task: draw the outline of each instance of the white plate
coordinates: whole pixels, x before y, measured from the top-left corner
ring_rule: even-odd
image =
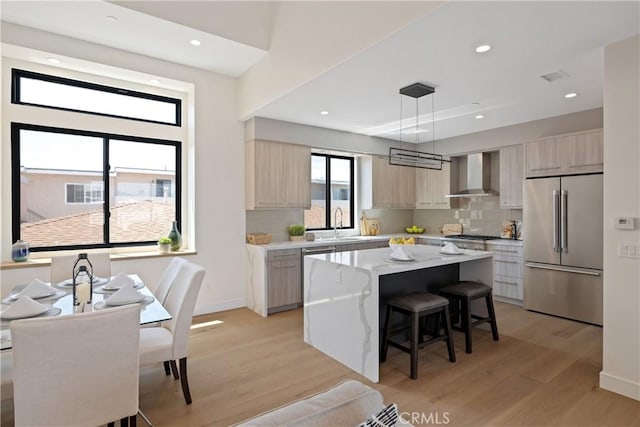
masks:
[[[109,282],[111,278],[106,278],[94,277],[93,280],[93,285],[96,286],[103,285]],[[73,283],[73,279],[67,279],[57,284],[57,286],[71,286]]]
[[[47,295],[39,296],[37,297],[29,296],[33,299],[40,299],[47,298],[52,296],[57,293],[55,292],[61,292],[52,287],[49,294]],[[16,292],[12,294],[8,296],[13,300],[17,300],[21,295],[22,289],[20,292]]]
[[[414,259],[401,259],[395,258],[389,257],[391,258],[385,258],[384,260],[388,262],[412,262],[416,260]]]
[[[462,255],[465,253],[461,252],[458,252],[454,253],[439,251],[440,254],[447,255]]]
[[[43,311],[39,313],[25,316],[8,316],[3,313],[0,313],[0,318],[4,320],[11,320],[24,319],[42,316],[43,317],[56,316],[60,314],[62,309],[53,307],[51,308],[47,308]]]
[[[154,301],[154,297],[150,296],[143,296],[143,298],[137,301],[133,301],[125,303],[113,304],[107,304],[105,300],[95,303],[93,308],[98,309],[103,309],[108,307],[112,307],[124,305],[127,305],[135,303],[139,303],[143,305],[146,305],[151,303]]]
[[[67,292],[60,290],[54,290],[56,291],[52,294],[44,297],[39,297],[37,298],[31,297],[32,299],[37,300],[57,299],[67,295]],[[15,293],[4,299],[2,301],[3,304],[11,304],[16,301],[19,297],[19,293]]]
[[[116,287],[113,288],[109,287],[109,283],[106,284],[101,286],[98,289],[103,291],[110,292],[116,291],[122,288],[124,285]],[[134,282],[133,286],[135,290],[136,289],[140,289],[144,287],[144,284],[141,282]]]

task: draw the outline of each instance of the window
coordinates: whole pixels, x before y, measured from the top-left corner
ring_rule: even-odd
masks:
[[[354,159],[350,157],[320,154],[312,154],[311,189],[311,209],[305,210],[304,215],[306,229],[318,230],[338,228],[339,229],[354,228],[354,206],[353,193],[354,171]]]
[[[113,87],[18,69],[12,69],[12,103],[22,104],[129,119],[181,126],[181,100],[147,93],[138,92],[126,89]]]
[[[82,184],[73,184],[67,183],[66,186],[66,198],[65,196],[66,203],[73,204],[82,204],[101,203],[104,201],[103,188],[102,182],[94,183]]]
[[[13,240],[27,240],[34,251],[120,246],[152,243],[168,233],[174,220],[180,225],[181,142],[15,123],[12,123],[12,172]]]

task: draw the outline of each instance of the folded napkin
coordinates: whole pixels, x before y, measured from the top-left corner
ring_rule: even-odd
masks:
[[[17,299],[21,296],[27,296],[33,298],[41,298],[53,295],[56,291],[53,287],[42,281],[36,278],[31,281],[23,290],[16,294],[11,296],[13,299]]]
[[[144,295],[134,289],[134,285],[132,280],[132,283],[129,283],[123,286],[116,292],[108,298],[104,300],[105,304],[110,305],[122,305],[134,303],[142,301],[144,299]]]
[[[39,303],[28,296],[20,296],[17,300],[1,313],[1,317],[5,319],[15,319],[35,316],[43,313],[49,310],[49,307]]]
[[[119,273],[111,279],[110,282],[103,286],[103,289],[120,289],[129,284],[133,285],[136,282],[125,273]]]
[[[453,243],[448,243],[444,246],[443,246],[440,252],[442,253],[449,254],[461,254],[462,252],[459,247],[458,247]]]
[[[392,250],[391,257],[392,259],[401,260],[411,260],[414,258],[408,253],[408,249],[405,249],[404,245],[398,245]]]

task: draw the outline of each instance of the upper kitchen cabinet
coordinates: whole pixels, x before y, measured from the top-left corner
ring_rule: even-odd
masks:
[[[443,163],[442,170],[437,170],[417,168],[415,171],[416,177],[416,198],[415,209],[450,209],[450,199],[444,196],[450,193],[450,181],[451,169],[449,163]]]
[[[523,181],[525,177],[524,172],[524,150],[522,144],[501,148],[499,157],[500,183],[500,208],[523,208]]]
[[[414,168],[404,166],[390,165],[387,157],[381,156],[373,156],[371,164],[371,202],[371,208],[415,208],[416,182],[416,177]]]
[[[603,172],[603,150],[602,129],[585,131],[562,135],[526,142],[526,177],[534,177],[564,175],[582,173]]]
[[[250,210],[261,209],[294,208],[310,209],[311,201],[311,152],[309,147],[305,146],[260,140],[252,140],[247,142],[245,147],[246,165],[246,209]]]
[[[579,133],[558,138],[561,152],[561,156],[565,162],[565,167],[568,174],[602,172],[603,170],[603,130],[598,130]]]

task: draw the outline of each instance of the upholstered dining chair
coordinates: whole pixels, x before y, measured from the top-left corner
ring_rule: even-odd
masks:
[[[69,255],[53,256],[51,260],[50,283],[56,284],[71,278],[73,266],[78,257],[77,253],[73,255]],[[108,278],[111,276],[111,261],[109,252],[104,251],[102,252],[94,252],[88,253],[88,258],[93,267],[93,273],[95,277]]]
[[[153,292],[154,296],[160,303],[164,304],[168,292],[176,277],[181,266],[188,261],[186,258],[180,257],[173,257],[168,264],[161,277],[156,288]],[[177,379],[179,378],[177,367],[174,361],[172,365],[170,359],[164,362],[165,375],[169,376],[173,371],[174,378]],[[152,325],[144,325],[144,327],[152,327],[155,325],[151,324]]]
[[[139,379],[139,326],[140,306],[136,304],[126,306],[51,318],[43,318],[16,320],[11,323],[13,354],[13,387],[15,426],[98,426],[120,419],[122,424],[135,426],[138,409]]]
[[[176,277],[181,266],[188,261],[186,258],[180,257],[174,257],[168,264],[161,277],[156,288],[153,292],[155,297],[160,303],[164,304],[167,295],[172,284]]]
[[[173,318],[168,321],[162,322],[161,326],[140,329],[140,365],[146,365],[154,363],[170,361],[174,372],[176,371],[176,361],[179,360],[180,367],[179,372],[183,394],[187,404],[192,404],[187,375],[187,359],[189,334],[196,300],[205,272],[201,266],[190,262],[182,263],[165,299],[164,306]]]

